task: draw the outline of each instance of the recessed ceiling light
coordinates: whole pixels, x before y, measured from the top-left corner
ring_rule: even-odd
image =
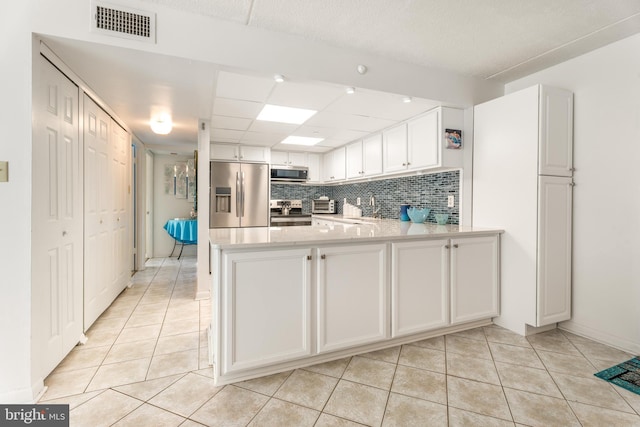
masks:
[[[355,92],[355,88],[353,87],[347,87],[345,90],[346,93],[349,94],[354,94]]]
[[[404,96],[402,99],[402,102],[407,103],[408,103],[412,102],[412,98],[408,96]]]
[[[257,120],[266,121],[294,124],[301,124],[318,112],[316,110],[312,110],[266,104],[257,117]]]
[[[275,82],[280,83],[284,82],[285,79],[283,75],[279,74],[275,74],[274,77]]]
[[[282,141],[281,142],[282,144],[299,145],[311,146],[316,144],[324,140],[324,138],[309,137],[295,136],[289,136]]]
[[[161,135],[165,135],[170,133],[172,129],[172,121],[170,115],[166,113],[162,113],[156,117],[151,119],[150,126],[153,132]]]

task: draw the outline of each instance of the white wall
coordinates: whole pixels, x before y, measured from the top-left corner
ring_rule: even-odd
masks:
[[[622,348],[636,354],[640,353],[640,170],[640,40],[639,34],[511,83],[506,86],[507,93],[538,83],[569,89],[574,92],[574,164],[575,168],[574,211],[573,293],[573,320],[561,324],[563,328]]]
[[[165,194],[165,177],[164,179],[165,167],[168,165],[172,167],[177,162],[186,162],[191,157],[176,155],[162,155],[156,154],[154,157],[154,211],[153,242],[154,246],[153,251],[154,257],[164,257],[170,254],[174,245],[174,241],[163,228],[167,220],[175,218],[182,218],[189,217],[193,206],[193,201],[189,199],[180,199],[175,197],[173,193]],[[196,254],[196,250],[195,246],[185,246],[182,254],[192,256]],[[177,246],[174,256],[178,255],[180,246]]]
[[[3,95],[0,99],[0,128],[2,132],[0,143],[0,160],[9,162],[9,182],[0,183],[0,223],[4,225],[0,242],[0,340],[2,347],[0,354],[0,402],[8,403],[29,401],[32,397],[30,348],[31,310],[31,276],[30,272],[31,228],[31,90],[32,39],[30,32],[24,31],[25,25],[29,27],[31,2],[17,2],[10,7],[12,13],[5,13],[9,7],[4,6],[0,18],[0,56],[2,63],[0,86]]]

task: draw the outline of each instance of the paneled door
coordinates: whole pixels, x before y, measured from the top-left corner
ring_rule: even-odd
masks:
[[[130,196],[130,158],[131,146],[129,134],[112,119],[111,124],[111,144],[112,154],[111,158],[112,172],[111,182],[113,195],[111,208],[112,216],[111,220],[113,240],[114,271],[112,285],[112,300],[119,294],[127,283],[133,268],[132,263],[133,241],[132,243]]]
[[[84,119],[85,241],[84,327],[86,331],[112,302],[128,283],[132,266],[131,208],[130,192],[130,135],[121,127],[98,105],[89,96],[84,95]]]
[[[84,136],[85,196],[84,210],[85,220],[85,268],[84,307],[84,326],[86,331],[111,302],[109,298],[109,285],[115,280],[114,273],[109,267],[113,265],[113,249],[112,220],[113,214],[111,209],[115,183],[110,182],[111,156],[109,142],[110,128],[110,118],[92,99],[84,95]]]
[[[78,87],[44,58],[40,57],[34,65],[33,126],[32,238],[32,337],[34,374],[42,378],[49,374],[82,337],[83,327],[82,311],[83,259],[82,166],[79,137]]]

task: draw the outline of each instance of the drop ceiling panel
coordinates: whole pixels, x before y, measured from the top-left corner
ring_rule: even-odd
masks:
[[[384,119],[348,114],[341,114],[329,112],[319,112],[308,120],[306,123],[311,126],[326,127],[332,127],[342,129],[355,130],[371,132],[387,127],[395,123],[394,121]]]
[[[239,142],[245,133],[244,131],[223,129],[213,128],[210,133],[211,140],[222,142]]]
[[[253,145],[259,145],[270,146],[276,144],[280,142],[288,136],[286,133],[274,134],[269,133],[251,132],[247,132],[242,136],[241,142],[246,143]]]
[[[269,105],[270,104],[316,110],[322,110],[345,94],[344,90],[327,84],[305,84],[286,81],[276,86],[268,100]]]
[[[264,104],[257,102],[240,100],[221,98],[216,98],[214,101],[213,110],[213,114],[221,116],[255,119],[261,110]]]
[[[258,77],[251,76],[221,71],[218,76],[216,87],[216,96],[223,98],[242,100],[249,101],[264,102],[268,97],[276,83],[272,78]]]
[[[268,121],[254,120],[248,130],[252,132],[272,133],[283,134],[289,134],[297,129],[301,125],[273,122]]]
[[[344,96],[328,107],[326,111],[330,112],[360,115],[380,118],[397,121],[401,121],[425,111],[436,107],[438,103],[425,101],[421,102],[417,100],[413,102],[407,103],[402,102],[403,96],[399,95],[365,91],[359,91],[349,96]]]
[[[224,116],[213,115],[211,124],[214,129],[228,129],[239,130],[243,131],[247,130],[252,122],[252,120],[247,118],[230,117]]]

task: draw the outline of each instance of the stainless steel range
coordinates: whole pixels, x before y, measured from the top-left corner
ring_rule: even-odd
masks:
[[[270,226],[310,226],[312,223],[311,218],[311,214],[306,214],[302,212],[302,200],[270,200]]]

